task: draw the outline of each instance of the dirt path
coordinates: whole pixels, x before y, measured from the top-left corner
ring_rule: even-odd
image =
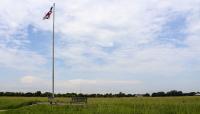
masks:
[[[4,112],[8,110],[0,110],[0,112]]]
[[[48,102],[36,102],[38,103],[34,103],[30,105],[21,106],[24,107],[29,107],[37,105],[50,105],[50,103]],[[55,104],[51,104],[54,105],[60,106],[73,105],[84,105],[82,104],[76,104],[62,103],[57,103]],[[14,109],[3,109],[5,110],[0,110],[0,112],[4,112],[10,110],[16,110]],[[20,106],[19,108],[21,108]],[[17,107],[16,109],[18,109]]]

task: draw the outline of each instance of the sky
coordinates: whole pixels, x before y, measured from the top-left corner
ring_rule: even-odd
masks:
[[[15,1],[11,0],[0,0],[0,81],[0,91],[32,92],[37,91],[51,91],[51,72],[52,31],[52,17],[48,20],[42,20],[43,16],[47,13],[54,2],[56,3],[55,32],[55,89],[56,93],[76,92],[79,93],[116,93],[120,92],[129,93],[140,93],[175,90],[181,90],[185,92],[200,91],[200,4],[200,0],[105,0],[19,0]]]

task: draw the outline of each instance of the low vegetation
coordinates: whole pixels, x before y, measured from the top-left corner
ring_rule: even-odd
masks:
[[[6,111],[0,112],[0,114],[199,114],[200,110],[200,97],[196,97],[192,96],[194,97],[135,97],[123,98],[125,97],[117,98],[89,98],[88,100],[88,104],[84,105],[71,105],[69,104],[70,98],[57,98],[60,102],[64,102],[67,104],[63,106],[55,105],[49,105],[45,104],[37,105],[21,105],[21,104],[33,102],[46,102],[48,98],[34,97],[0,97],[0,110],[8,110]]]

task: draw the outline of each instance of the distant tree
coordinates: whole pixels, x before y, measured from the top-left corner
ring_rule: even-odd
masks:
[[[85,95],[81,93],[80,93],[76,96],[81,97],[85,97]]]
[[[165,92],[156,92],[158,93],[154,93],[153,92],[152,97],[161,97],[165,96]]]
[[[167,91],[166,96],[183,96],[183,92],[181,91],[173,90],[168,92]]]
[[[42,97],[50,97],[51,95],[51,93],[50,92],[46,92],[42,94]]]
[[[89,94],[88,97],[96,97],[98,95],[94,94]]]
[[[134,97],[136,95],[128,94],[127,93],[126,97]]]
[[[0,92],[0,96],[4,96],[4,92]]]
[[[151,94],[147,93],[142,96],[146,97],[150,97],[150,95]]]
[[[101,94],[96,94],[96,97],[103,97],[103,95]]]
[[[35,91],[35,96],[39,96],[38,97],[42,96],[42,92],[41,91],[37,91],[36,93]]]
[[[3,94],[5,94],[5,96],[13,96],[17,95],[13,92],[7,92]]]
[[[81,94],[73,93],[69,93],[62,94],[60,93],[54,95],[57,97],[74,97],[78,96],[81,97],[85,96],[88,97],[133,97],[137,96],[134,94],[126,94],[122,92],[120,92],[117,94],[108,93],[104,94],[85,94],[79,93]],[[51,93],[49,92],[42,93],[41,91],[38,91],[34,93],[28,92],[29,93],[17,92],[0,92],[0,96],[17,96],[34,97],[47,97],[51,96]],[[173,96],[193,96],[200,92],[196,92],[184,93],[181,91],[173,90],[166,93],[164,92],[156,92],[152,94],[152,97],[156,97]],[[144,94],[141,94],[139,95],[148,97],[151,95],[148,93]]]
[[[197,92],[191,92],[189,93],[185,93],[182,95],[187,96],[194,96],[199,92],[195,93]]]
[[[105,96],[103,97],[113,97],[112,93],[107,93],[103,95]]]
[[[121,92],[120,91],[119,93],[115,95],[118,97],[125,97],[125,93]]]
[[[35,95],[33,93],[29,92],[24,94],[26,95],[24,96],[29,97],[33,97]]]

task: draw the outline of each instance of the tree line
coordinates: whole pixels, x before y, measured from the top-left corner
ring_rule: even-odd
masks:
[[[155,97],[159,97],[172,96],[194,96],[198,94],[200,94],[200,92],[194,92],[184,93],[181,91],[174,90],[170,91],[165,93],[166,92],[160,92],[154,93],[150,96]]]
[[[157,92],[150,94],[149,93],[143,94],[126,94],[122,92],[120,92],[117,94],[108,93],[104,94],[86,94],[78,93],[80,94],[76,93],[64,93],[60,94],[62,93],[55,94],[55,97],[159,97],[176,96],[194,96],[198,94],[200,94],[200,92],[195,92],[183,93],[182,91],[172,90],[173,91],[165,92]],[[50,92],[46,92],[42,93],[41,91],[36,91],[38,92],[26,92],[28,93],[20,92],[0,92],[0,96],[5,96],[22,97],[50,97],[51,95],[51,93]]]

